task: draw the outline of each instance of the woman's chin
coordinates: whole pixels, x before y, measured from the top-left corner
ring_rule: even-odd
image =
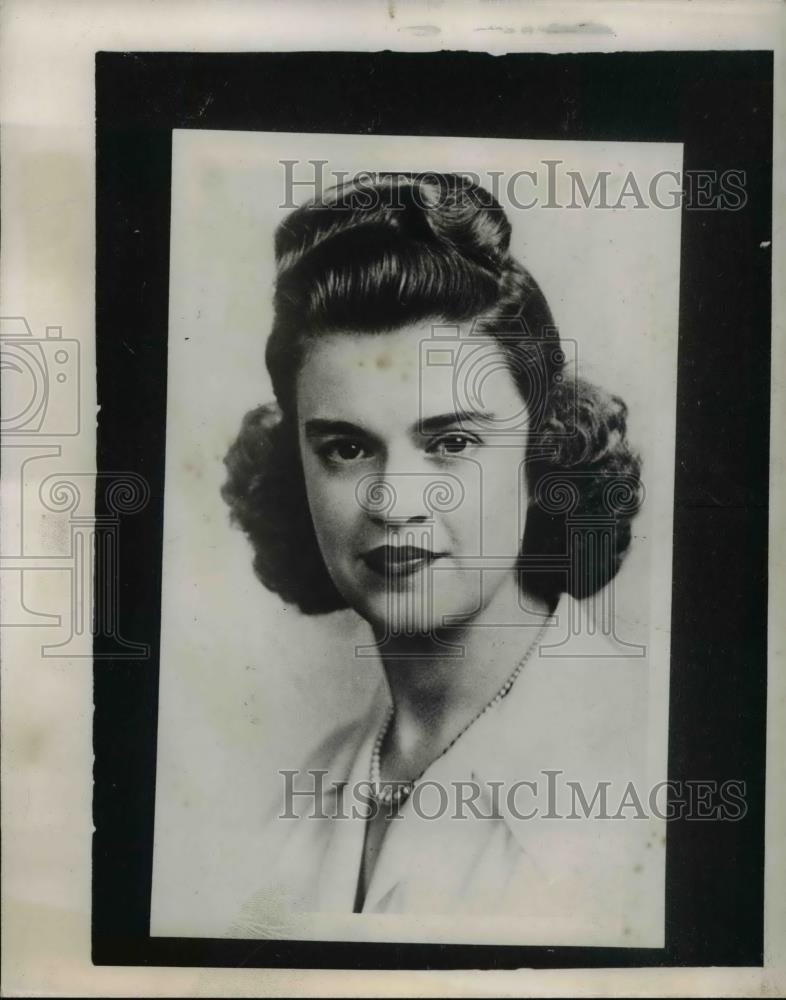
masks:
[[[414,599],[412,594],[404,595],[394,591],[383,594],[363,595],[363,599],[353,604],[357,612],[368,622],[377,635],[424,636],[435,636],[450,626],[471,621],[477,613],[479,605],[478,595],[431,594],[428,599]]]

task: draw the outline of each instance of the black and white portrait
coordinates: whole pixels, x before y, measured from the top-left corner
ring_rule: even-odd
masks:
[[[237,133],[175,132],[173,146],[169,369],[159,745],[151,934],[659,948],[664,936],[666,728],[680,215],[672,197],[683,154],[680,145]]]
[[[266,2],[4,2],[2,8],[2,514],[2,980],[8,996],[561,995],[775,996],[786,980],[786,874],[783,476],[786,286],[779,282],[786,201],[782,93],[784,7],[769,1],[542,4],[539,0]]]

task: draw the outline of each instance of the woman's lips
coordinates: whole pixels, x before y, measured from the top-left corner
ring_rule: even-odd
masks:
[[[362,557],[367,566],[374,572],[383,577],[400,577],[414,574],[440,557],[438,553],[415,546],[408,545],[398,546],[383,545],[366,552]]]

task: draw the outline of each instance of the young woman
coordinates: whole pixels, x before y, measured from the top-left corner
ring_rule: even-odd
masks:
[[[275,319],[266,354],[277,402],[249,413],[227,459],[225,499],[254,546],[256,571],[263,584],[308,615],[350,607],[370,624],[387,681],[370,714],[328,737],[286,787],[287,800],[276,808],[281,840],[260,862],[296,909],[339,912],[500,914],[525,909],[550,940],[578,922],[586,940],[637,944],[635,901],[619,874],[647,861],[646,843],[596,819],[548,825],[576,802],[574,786],[555,787],[557,772],[591,798],[597,782],[623,782],[640,763],[646,690],[644,671],[629,660],[612,659],[600,629],[577,657],[569,639],[581,617],[577,600],[597,592],[614,577],[628,548],[639,495],[639,460],[626,442],[626,408],[621,400],[569,375],[552,314],[535,280],[509,252],[511,225],[493,196],[461,175],[394,175],[343,185],[291,213],[276,233]]]

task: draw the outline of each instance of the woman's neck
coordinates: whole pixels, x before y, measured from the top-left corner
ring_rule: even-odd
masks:
[[[410,779],[425,767],[495,696],[530,647],[549,611],[545,601],[529,599],[526,612],[519,606],[517,589],[501,587],[489,605],[468,624],[443,629],[437,634],[380,643],[380,653],[394,708],[394,718],[386,743],[386,757],[393,766],[389,778]]]

